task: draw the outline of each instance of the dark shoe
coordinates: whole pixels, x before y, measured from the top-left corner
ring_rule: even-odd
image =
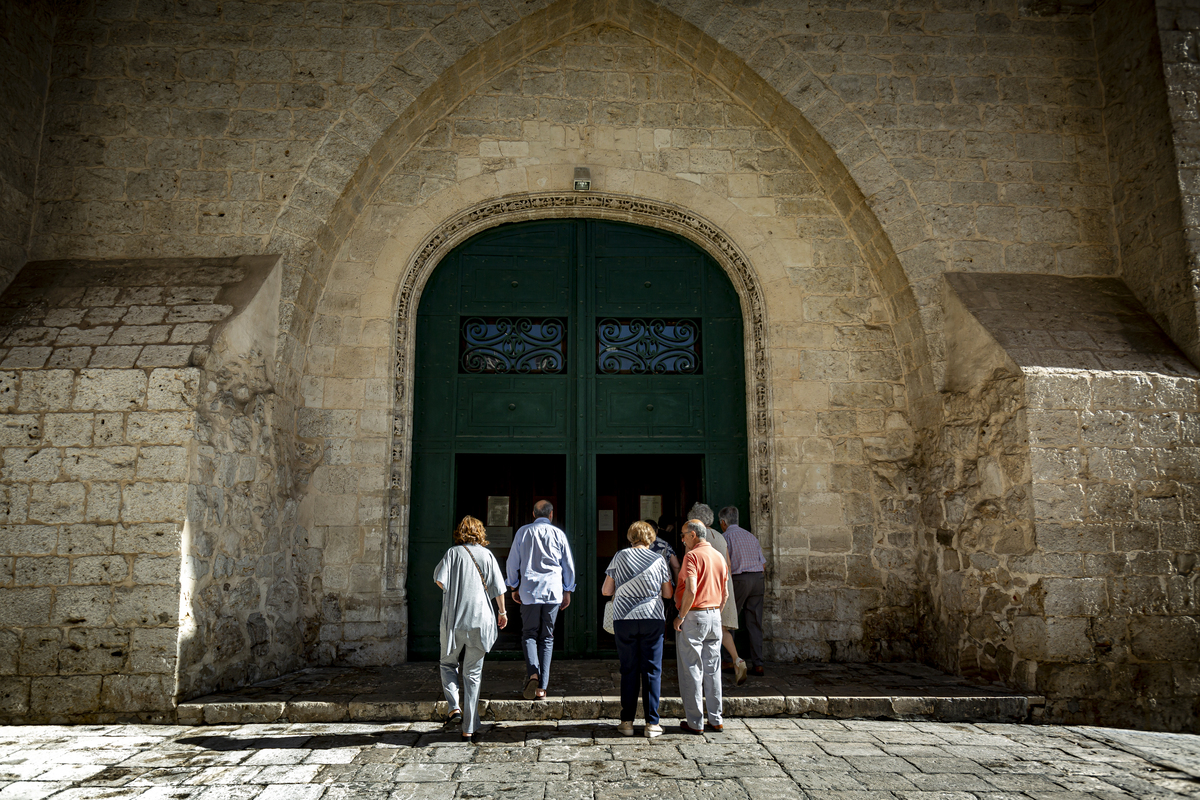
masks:
[[[445,721],[445,726],[460,725],[463,719],[461,710],[455,708],[448,716]]]
[[[477,734],[461,733],[461,739],[464,743],[473,744],[477,742]]]
[[[764,667],[761,665],[754,665],[750,670],[750,674],[756,676],[760,677],[765,675]]]
[[[690,734],[699,735],[703,735],[703,730],[698,730],[691,728],[686,721],[681,721],[679,725],[681,732]]]
[[[704,731],[711,732],[716,732],[718,733],[723,732],[723,724],[714,725],[705,721],[704,727]]]

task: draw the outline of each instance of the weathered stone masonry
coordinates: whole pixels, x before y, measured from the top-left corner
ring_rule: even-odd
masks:
[[[688,235],[698,246],[730,248],[753,273],[734,284],[761,294],[762,350],[747,407],[763,411],[753,526],[770,552],[770,655],[784,659],[928,659],[945,668],[1048,695],[1047,719],[1196,728],[1195,586],[1197,437],[1195,363],[1200,354],[1194,274],[1195,12],[1174,0],[1027,3],[1017,0],[902,0],[851,8],[840,2],[767,4],[711,0],[483,0],[468,3],[102,0],[95,3],[3,10],[5,155],[0,161],[0,285],[32,260],[0,300],[11,312],[0,365],[9,385],[0,468],[7,526],[0,531],[0,715],[7,719],[169,718],[175,701],[317,663],[380,664],[405,657],[406,606],[407,410],[412,312],[431,269],[421,250],[466,214],[493,223],[568,214],[623,219]],[[562,202],[576,166],[589,166],[598,203],[589,209]],[[1047,302],[1074,309],[1067,322]]]

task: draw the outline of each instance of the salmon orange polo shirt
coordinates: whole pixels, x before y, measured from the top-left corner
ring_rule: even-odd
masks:
[[[700,540],[695,547],[684,555],[675,597],[677,608],[682,608],[682,600],[686,587],[687,578],[693,575],[696,579],[696,594],[691,608],[720,608],[722,604],[722,592],[726,584],[728,568],[724,557],[705,540]]]

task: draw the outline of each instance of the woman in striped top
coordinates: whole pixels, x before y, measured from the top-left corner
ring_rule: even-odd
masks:
[[[656,538],[653,528],[641,520],[630,525],[627,537],[632,546],[617,553],[608,566],[602,594],[613,597],[613,622],[621,673],[621,722],[618,729],[625,736],[633,736],[633,722],[640,687],[646,724],[644,732],[648,739],[662,734],[658,712],[665,617],[662,600],[671,598],[673,593],[670,574],[663,558],[650,549]]]

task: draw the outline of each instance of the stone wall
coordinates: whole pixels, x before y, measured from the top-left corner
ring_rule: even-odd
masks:
[[[32,231],[43,119],[51,68],[51,44],[54,31],[54,21],[49,3],[13,3],[0,6],[0,43],[6,56],[0,64],[0,106],[4,121],[0,128],[0,221],[0,290],[6,285],[27,260],[27,249]]]
[[[0,718],[74,721],[128,718],[171,720],[177,688],[180,593],[181,535],[187,532],[198,468],[206,463],[206,439],[197,440],[210,414],[197,412],[208,376],[200,366],[222,332],[233,338],[237,328],[226,326],[258,291],[273,260],[131,263],[31,262],[0,297],[0,369],[3,373],[3,529],[0,548]]]
[[[1183,0],[1156,0],[1157,28],[1166,87],[1166,101],[1170,117],[1174,175],[1177,181],[1182,219],[1182,245],[1171,252],[1178,260],[1176,270],[1181,276],[1174,281],[1181,288],[1180,317],[1187,320],[1185,306],[1192,310],[1191,320],[1200,319],[1200,313],[1196,313],[1196,291],[1197,273],[1200,268],[1200,214],[1197,210],[1197,197],[1200,193],[1200,103],[1197,96],[1197,79],[1200,75],[1200,15],[1194,5]],[[1185,346],[1185,351],[1196,361],[1195,350]],[[1177,333],[1168,327],[1173,336]]]
[[[1200,627],[1197,623],[1195,549],[1200,540],[1200,478],[1200,376],[1122,284],[1116,280],[950,275],[947,302],[958,330],[950,356],[951,375],[969,366],[991,372],[988,377],[973,376],[947,397],[947,417],[941,444],[926,455],[928,485],[922,521],[926,524],[923,569],[939,624],[925,629],[939,664],[965,673],[1047,695],[1046,718],[1065,722],[1195,730],[1200,697],[1194,676],[1200,652]]]
[[[1104,92],[1104,117],[1114,218],[1123,278],[1160,324],[1193,359],[1200,359],[1200,328],[1185,251],[1180,189],[1176,177],[1171,115],[1162,74],[1163,62],[1153,0],[1103,3],[1095,14],[1096,45]]]

